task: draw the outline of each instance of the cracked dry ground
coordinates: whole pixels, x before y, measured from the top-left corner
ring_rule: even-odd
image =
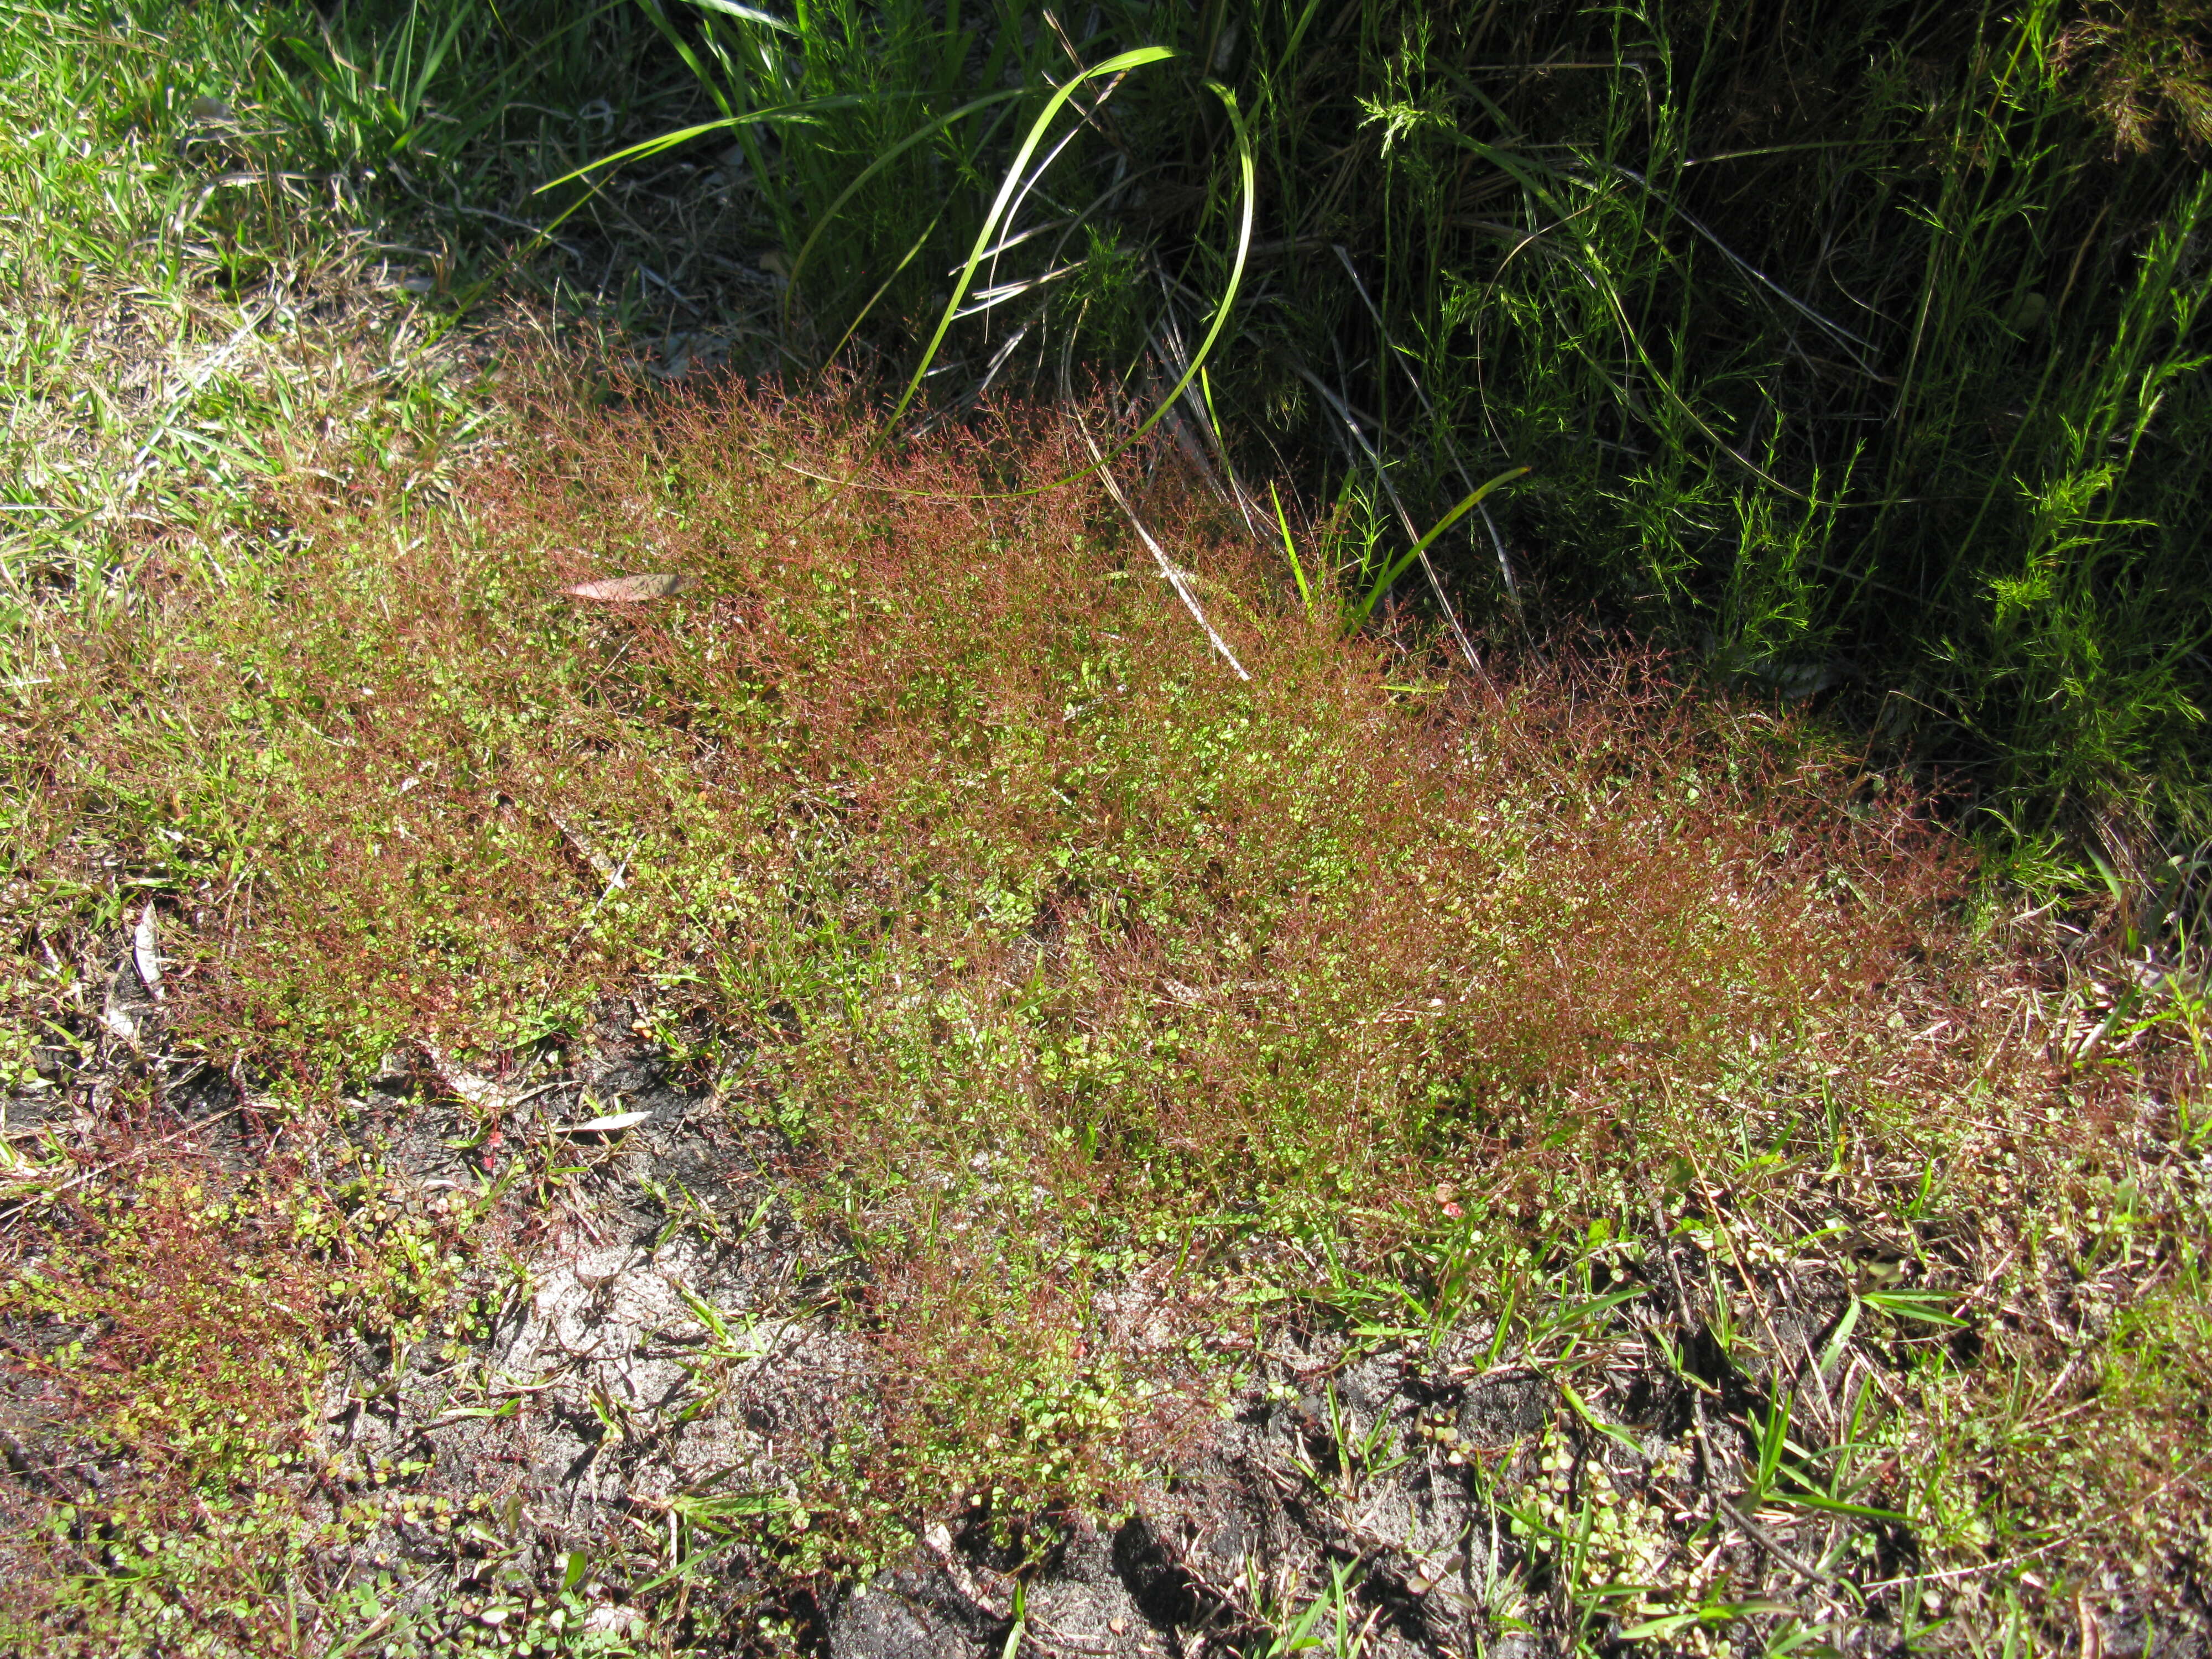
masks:
[[[1731,1569],[1840,1614],[1848,1651],[1889,1649],[1897,1636],[1841,1579],[1811,1564],[1829,1556],[1843,1519],[1774,1530],[1724,1502],[1702,1496],[1715,1428],[1759,1382],[1707,1355],[1710,1401],[1660,1367],[1639,1339],[1663,1347],[1680,1298],[1680,1267],[1670,1255],[1593,1321],[1578,1395],[1555,1376],[1499,1358],[1485,1320],[1431,1340],[1364,1342],[1290,1314],[1231,1328],[1245,1311],[1156,1269],[1097,1297],[1087,1340],[1172,1380],[1194,1333],[1218,1366],[1199,1365],[1163,1393],[1175,1449],[1097,1511],[1009,1516],[999,1492],[937,1493],[933,1520],[880,1571],[796,1571],[818,1527],[804,1505],[824,1462],[847,1454],[879,1407],[864,1285],[836,1238],[794,1219],[790,1186],[808,1177],[790,1147],[753,1125],[744,1062],[723,1077],[672,1075],[661,1049],[611,1008],[590,1040],[518,1062],[504,1078],[474,1073],[433,1048],[397,1052],[305,1162],[325,1178],[374,1171],[362,1218],[417,1243],[465,1230],[473,1262],[448,1297],[459,1340],[402,1341],[356,1332],[331,1370],[306,1455],[284,1479],[309,1516],[346,1541],[301,1567],[324,1584],[376,1575],[431,1639],[495,1641],[557,1597],[591,1650],[656,1650],[646,1613],[683,1563],[678,1623],[712,1613],[732,1645],[826,1652],[830,1659],[991,1659],[1018,1646],[1053,1659],[1196,1659],[1308,1637],[1349,1655],[1539,1654],[1559,1650],[1526,1570],[1560,1543],[1514,1525],[1514,1493],[1558,1519],[1572,1509],[1595,1517],[1571,1545],[1599,1583],[1643,1584],[1680,1576],[1680,1524],[1719,1501],[1734,1524],[1705,1547],[1706,1577]],[[228,1078],[179,1066],[166,1078],[185,1127],[169,1143],[242,1171],[273,1152],[249,1092]],[[20,1499],[97,1487],[109,1476],[20,1378],[6,1425]],[[1734,1351],[1810,1352],[1850,1300],[1849,1285],[1815,1263],[1772,1277],[1757,1335]],[[143,1061],[160,1012],[118,964],[103,1012]],[[1903,1529],[1883,1528],[1859,1579],[1900,1579],[1914,1565]],[[2103,1649],[2183,1653],[2121,1623]],[[12,1132],[40,1127],[31,1101],[13,1102]]]

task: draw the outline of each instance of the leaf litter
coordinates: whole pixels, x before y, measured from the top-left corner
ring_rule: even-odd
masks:
[[[625,604],[641,603],[675,595],[696,586],[696,579],[682,574],[635,574],[580,583],[564,590],[573,596],[593,601]]]

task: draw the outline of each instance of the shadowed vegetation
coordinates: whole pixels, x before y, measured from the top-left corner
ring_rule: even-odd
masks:
[[[2202,835],[2207,601],[2205,229],[2206,17],[2193,6],[1850,6],[1273,4],[1257,7],[805,7],[788,22],[654,3],[653,10],[727,116],[800,107],[804,117],[731,126],[783,242],[818,351],[860,332],[905,374],[969,246],[994,247],[931,371],[945,402],[990,385],[1047,386],[1070,348],[1146,403],[1182,375],[1214,306],[1240,276],[1223,344],[1176,418],[1250,477],[1286,458],[1368,538],[1403,547],[1484,477],[1517,464],[1534,472],[1437,547],[1455,599],[1490,632],[1622,624],[1687,648],[1723,679],[1790,698],[1816,697],[1888,743],[1963,772],[1990,822],[2033,847],[2056,832],[2148,859],[2157,836]],[[1177,54],[1083,88],[1020,170],[1007,172],[1048,87],[1139,45]],[[1257,227],[1239,263],[1245,167],[1256,168]],[[1003,176],[1018,199],[995,221],[985,213]]]

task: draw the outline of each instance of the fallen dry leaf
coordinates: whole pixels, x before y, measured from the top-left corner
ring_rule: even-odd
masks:
[[[156,1001],[163,1000],[155,905],[150,900],[146,903],[134,931],[133,956],[136,968],[144,987]]]
[[[598,601],[635,603],[668,597],[696,586],[696,579],[682,574],[661,573],[626,575],[579,584],[566,590],[573,597]]]
[[[609,1133],[632,1127],[649,1121],[653,1115],[649,1111],[633,1111],[599,1116],[582,1122],[556,1126],[556,1133],[563,1134]]]

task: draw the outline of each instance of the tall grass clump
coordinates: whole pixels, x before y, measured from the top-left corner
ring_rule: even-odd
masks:
[[[1948,767],[2018,846],[2087,836],[2134,857],[2155,840],[2206,830],[2203,642],[2212,626],[2203,451],[2208,428],[2204,19],[2193,9],[2062,4],[1607,5],[1212,4],[686,6],[641,2],[710,91],[779,224],[793,281],[790,319],[820,357],[859,348],[954,406],[994,386],[1051,386],[1073,358],[1151,410],[1194,367],[1168,422],[1261,522],[1236,466],[1292,465],[1342,534],[1331,548],[1365,589],[1482,479],[1518,465],[1534,472],[1434,543],[1455,599],[1497,628],[1633,627],[1698,652],[1717,676],[1788,699],[1823,698],[1892,746]],[[1172,55],[1088,83],[1042,129],[1046,101],[1082,72],[1145,46]],[[1234,290],[1233,317],[1206,362],[1193,362],[1208,319]],[[1257,182],[1253,235],[1239,238],[1247,167]],[[952,282],[974,249],[986,255],[972,288]]]

